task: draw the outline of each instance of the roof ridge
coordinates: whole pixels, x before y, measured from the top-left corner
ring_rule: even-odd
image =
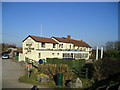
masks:
[[[41,38],[46,38],[48,37],[40,37],[40,36],[28,35],[31,36]],[[51,39],[51,38],[47,38],[49,39]]]
[[[27,37],[30,37],[36,41],[41,42],[54,43],[58,43],[56,41],[51,38],[42,37],[30,35]]]

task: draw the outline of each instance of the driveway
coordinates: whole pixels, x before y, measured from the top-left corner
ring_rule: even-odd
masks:
[[[2,88],[31,88],[33,85],[22,83],[21,83],[18,81],[19,77],[24,75],[25,71],[24,71],[23,67],[20,66],[20,64],[13,61],[9,59],[4,59],[2,60],[0,60],[1,61],[2,61]],[[43,87],[38,87],[41,88]]]

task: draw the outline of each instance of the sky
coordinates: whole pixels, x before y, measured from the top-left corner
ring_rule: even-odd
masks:
[[[2,0],[2,2],[119,2],[119,0]]]
[[[91,47],[106,45],[104,44],[108,41],[114,41],[118,40],[118,3],[116,2],[15,2],[3,2],[2,5],[2,39],[4,43],[16,44],[18,46],[22,46],[22,40],[24,40],[28,35],[41,36],[41,23],[42,25],[42,37],[46,37],[49,38],[53,36],[58,37],[67,37],[67,35],[71,35],[72,40],[73,39],[86,41],[84,42],[88,43]]]

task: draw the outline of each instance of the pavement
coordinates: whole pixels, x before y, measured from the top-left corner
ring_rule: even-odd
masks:
[[[25,72],[23,66],[22,68],[20,64],[13,61],[14,60],[6,59],[5,59],[1,60],[0,58],[0,65],[2,61],[2,83],[1,81],[2,85],[2,88],[31,88],[34,86],[31,84],[22,83],[18,81],[19,77],[24,75]],[[46,88],[42,86],[40,87],[38,88]]]

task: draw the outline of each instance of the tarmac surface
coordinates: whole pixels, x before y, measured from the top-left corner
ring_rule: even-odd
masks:
[[[12,60],[8,59],[5,59],[1,60],[0,58],[0,63],[2,63],[2,83],[1,81],[2,85],[2,88],[31,88],[34,86],[31,84],[22,83],[18,81],[19,77],[24,75],[25,72],[23,66],[22,68],[20,64],[15,62]],[[42,87],[38,87],[41,88],[46,88],[44,87],[40,86]]]

